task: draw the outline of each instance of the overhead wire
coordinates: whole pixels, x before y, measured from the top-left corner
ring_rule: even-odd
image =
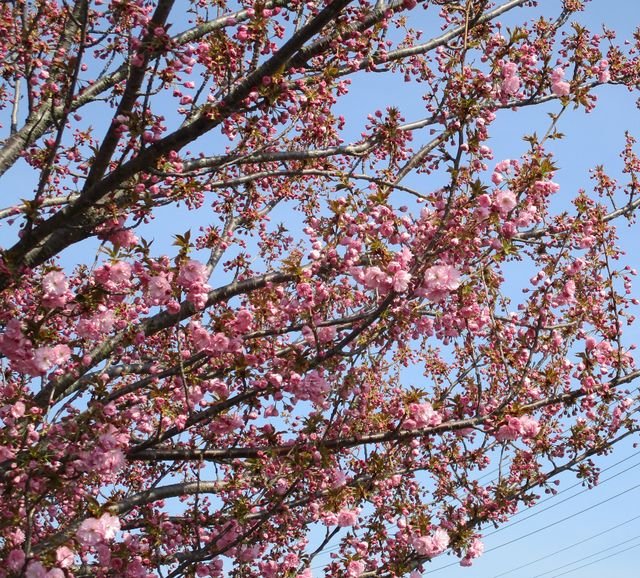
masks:
[[[585,489],[556,503],[534,512],[525,517],[511,523],[507,522],[505,525],[498,528],[484,536],[490,536],[501,531],[531,518],[570,500],[590,490],[589,487]],[[541,500],[538,504],[540,504],[556,498],[560,495],[583,484],[583,482],[579,481],[556,493]],[[633,458],[640,454],[640,450],[602,469],[601,472],[608,471]],[[640,465],[640,461],[601,481],[597,486],[600,486],[608,481],[621,475]],[[340,549],[339,544],[323,550],[322,554],[328,554],[336,551]],[[571,516],[539,529],[541,531],[568,519],[573,516]],[[509,520],[518,515],[528,510],[522,510],[512,515]],[[459,563],[458,562],[442,567],[443,568],[450,567]],[[311,569],[318,569],[323,566],[316,566]],[[516,540],[516,541],[530,535],[528,534]],[[619,495],[617,495],[609,499],[613,499]],[[626,490],[630,491],[636,487]],[[495,548],[485,551],[488,552]],[[584,512],[591,508],[587,508]],[[507,544],[513,543],[509,541]],[[439,568],[431,572],[441,569]],[[576,515],[582,512],[577,512]]]
[[[595,552],[572,561],[547,571],[537,574],[530,578],[540,578],[556,572],[584,561],[585,560],[620,547],[621,546],[639,539],[640,535],[636,535],[636,536],[612,545]],[[640,543],[636,544],[640,546]]]
[[[485,551],[487,553],[491,551],[513,543],[536,533],[554,526],[562,522],[577,516],[598,506],[640,487],[639,484],[609,498],[555,522],[542,527],[537,530]],[[490,536],[516,524],[531,518],[584,493],[591,490],[589,487],[581,491],[541,510],[534,512],[527,516],[514,522],[505,524],[484,536]],[[581,480],[560,491],[541,500],[538,504],[544,503],[557,497],[557,496],[583,484]],[[601,472],[607,471],[637,456],[640,452],[638,451],[602,469]],[[599,482],[599,486],[608,481],[615,478],[640,465],[640,461],[623,470]],[[336,551],[340,549],[339,544],[323,550],[322,554],[327,554]],[[498,471],[501,468],[496,468],[478,477],[478,481]],[[457,565],[460,562],[455,562],[430,571],[434,572]],[[528,510],[522,510],[513,514],[510,519]],[[633,390],[633,392],[640,391],[640,385]],[[640,407],[634,410],[631,414],[637,413],[640,409]],[[318,569],[324,566],[317,566],[311,569]]]
[[[538,510],[523,518],[512,523],[508,521],[505,525],[495,530],[484,535],[486,537],[499,532],[504,528],[508,528],[565,502],[586,492],[591,491],[588,487],[585,489],[556,503],[541,510]],[[556,498],[560,495],[583,484],[582,480],[559,491],[558,492],[539,501],[536,506]],[[601,473],[612,469],[634,457],[640,455],[640,450],[602,469]],[[621,475],[634,468],[640,466],[640,461],[633,465],[599,482],[598,487],[610,480]],[[338,550],[339,546],[335,545],[322,551],[327,553]],[[510,520],[522,513],[529,510],[522,510],[509,517]]]
[[[512,522],[510,521],[490,532],[483,535],[486,537],[493,535],[545,512],[592,490],[592,488],[584,488],[583,490],[554,503],[541,509],[537,509],[528,515]],[[639,466],[640,461],[619,472],[600,481],[598,485],[599,487],[609,481]],[[548,501],[569,490],[581,485],[584,482],[578,482],[556,494],[556,495],[547,497],[538,504]],[[518,514],[527,510],[522,510],[509,518],[509,521]],[[625,460],[615,463],[610,468],[620,464]],[[639,452],[628,457],[635,457]]]
[[[485,554],[502,548],[529,537],[568,520],[576,517],[586,512],[594,509],[619,497],[639,488],[640,488],[640,483],[639,483],[597,503],[591,505],[565,517],[550,523],[537,529],[522,535],[503,543],[485,550]],[[458,561],[430,570],[431,574],[456,565],[460,562]]]
[[[640,543],[634,545],[624,549],[618,552],[605,556],[601,558],[567,571],[553,576],[550,578],[556,578],[593,565],[604,560],[617,556],[637,547],[640,546]]]
[[[604,530],[559,549],[521,565],[502,572],[493,576],[493,578],[500,578],[516,571],[533,565],[539,562],[576,547],[596,538],[613,531],[634,521],[640,519],[640,514],[608,528]]]
[[[636,489],[640,488],[640,483],[639,483],[616,494],[571,514],[537,529],[486,550],[487,552],[499,549],[552,527],[570,519],[572,519],[584,513],[611,501]]]
[[[499,472],[502,467],[507,467],[512,464],[513,460],[513,456],[509,456],[505,461],[503,465],[495,467],[475,479],[476,481],[480,481],[495,474]],[[631,395],[640,392],[640,386],[638,386],[628,393]],[[640,406],[629,413],[629,417],[634,414],[640,412]],[[560,435],[567,433],[571,428],[569,427],[560,432]],[[573,488],[581,483],[579,482],[578,484],[574,484]],[[496,483],[499,482],[499,477],[496,481]],[[552,495],[548,500],[553,497]],[[630,459],[629,457],[624,459]]]

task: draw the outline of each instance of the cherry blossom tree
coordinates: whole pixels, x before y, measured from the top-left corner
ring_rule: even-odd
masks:
[[[633,320],[632,276],[615,232],[636,218],[639,162],[630,133],[621,154],[624,170],[617,179],[595,166],[589,191],[559,190],[553,146],[568,110],[593,110],[601,84],[634,91],[640,82],[639,35],[625,43],[611,31],[592,32],[576,22],[588,2],[566,0],[551,14],[529,0],[339,0],[325,1],[13,0],[0,3],[1,123],[0,172],[5,178],[0,271],[2,381],[0,387],[0,577],[202,577],[419,576],[433,558],[448,550],[466,566],[483,553],[482,525],[499,523],[552,487],[557,475],[571,470],[591,486],[598,481],[597,459],[637,429],[634,356],[622,330]],[[361,110],[370,106],[360,82],[374,76],[417,93],[421,115],[405,119],[391,89],[387,109],[371,107],[365,127],[341,115],[341,102],[356,93]],[[523,149],[511,159],[494,158],[489,138],[498,116],[543,106],[551,113],[546,127],[522,127]]]

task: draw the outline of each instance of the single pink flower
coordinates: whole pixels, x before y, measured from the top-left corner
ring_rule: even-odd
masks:
[[[563,80],[565,75],[564,69],[560,68],[555,68],[551,75],[551,87],[554,94],[559,97],[568,96],[570,92],[570,85],[567,81]]]
[[[501,86],[503,92],[507,95],[511,96],[517,93],[520,87],[521,82],[519,76],[512,76],[504,79]]]
[[[81,524],[76,533],[78,540],[86,546],[95,546],[103,542],[112,540],[120,529],[120,522],[118,517],[105,513],[99,519],[93,518],[85,519]]]
[[[538,421],[528,416],[521,416],[520,419],[520,427],[522,432],[522,436],[526,438],[533,438],[538,434],[540,430],[540,426]]]
[[[344,509],[337,513],[337,525],[341,527],[345,527],[352,526],[357,522],[358,514],[358,510],[352,510]]]
[[[46,578],[46,573],[47,575],[46,569],[41,562],[37,561],[31,561],[28,566],[26,571],[24,575],[25,578]]]
[[[6,559],[6,564],[8,569],[13,571],[17,571],[21,570],[25,562],[26,558],[24,551],[20,549],[15,549],[10,551]]]
[[[204,284],[206,281],[207,274],[205,266],[200,262],[190,259],[183,264],[180,269],[176,281],[182,286],[186,288]]]
[[[65,546],[61,546],[56,551],[56,562],[60,568],[67,568],[72,567],[75,555],[73,551],[69,548]]]
[[[521,431],[520,420],[515,417],[508,417],[506,421],[498,430],[495,435],[496,439],[499,441],[509,441],[517,439],[521,435]]]
[[[63,307],[72,297],[69,291],[69,283],[64,273],[60,271],[51,271],[44,276],[42,282],[43,293],[42,300],[42,306],[49,308]]]
[[[501,89],[504,95],[511,96],[516,95],[522,82],[517,74],[517,65],[511,61],[506,63],[501,66],[502,79]]]
[[[26,410],[25,404],[21,401],[18,401],[12,405],[9,413],[14,419],[18,419],[23,416]]]
[[[495,197],[494,204],[500,215],[504,217],[512,210],[516,207],[517,202],[515,194],[511,191],[507,189],[503,190],[499,190]]]
[[[0,445],[0,462],[4,462],[5,461],[14,459],[16,455],[13,449],[7,446]]]
[[[460,562],[460,566],[467,567],[472,565],[472,560],[482,555],[484,551],[484,544],[477,538],[473,540],[468,548],[464,558]]]
[[[366,567],[365,563],[360,560],[352,560],[348,565],[347,570],[347,574],[346,574],[348,578],[357,578],[363,574]]]
[[[384,290],[388,289],[390,282],[389,276],[377,266],[373,266],[365,269],[363,283],[367,288],[374,289]]]
[[[437,556],[446,550],[450,541],[449,537],[446,531],[438,527],[434,532],[432,536],[415,536],[411,543],[414,548],[419,555],[431,558]]]
[[[602,60],[599,65],[598,81],[602,83],[606,83],[611,80],[611,76],[609,68],[609,64],[607,60]]]
[[[444,300],[449,294],[460,286],[460,274],[453,266],[447,265],[437,265],[429,268],[425,271],[423,285],[422,289],[419,293],[436,302]]]
[[[232,324],[235,331],[239,333],[244,333],[248,332],[251,328],[253,320],[253,315],[250,310],[244,309],[240,309],[236,314],[236,316]]]
[[[393,274],[393,290],[399,293],[401,293],[407,290],[412,277],[410,273],[404,270],[400,270]]]
[[[164,275],[159,275],[150,278],[147,285],[147,301],[149,305],[164,305],[171,298],[172,292],[172,288],[169,279]]]

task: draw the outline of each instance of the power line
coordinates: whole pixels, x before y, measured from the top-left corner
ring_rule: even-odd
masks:
[[[543,527],[537,530],[519,537],[508,542],[486,550],[488,552],[502,547],[558,524],[572,518],[628,492],[640,487],[640,484],[607,499]],[[485,537],[490,536],[512,526],[529,519],[588,491],[592,491],[592,488],[585,488],[585,489],[545,508],[538,510],[523,518],[510,523],[508,522],[504,525],[486,534]],[[582,485],[583,481],[579,481],[564,489],[539,501],[536,505],[544,503],[574,488]],[[610,470],[640,454],[640,450],[602,469],[600,473]],[[627,472],[634,468],[640,466],[640,461],[631,466],[599,482],[598,486]],[[321,554],[326,554],[336,551],[340,549],[340,545],[335,545],[322,551]],[[455,562],[430,571],[432,572],[451,567],[459,563]],[[497,468],[477,478],[477,481],[500,470]],[[528,510],[525,509],[515,513],[508,518],[510,520]],[[631,414],[639,412],[640,408],[634,410]],[[634,392],[640,390],[640,386],[635,388]],[[324,566],[317,566],[311,569],[318,569]]]
[[[488,549],[484,553],[488,553],[499,549],[529,537],[535,534],[557,525],[563,522],[576,517],[584,513],[611,501],[640,487],[640,483],[608,498],[565,517],[513,539]],[[457,565],[460,562],[454,562],[430,571],[432,574],[441,570]]]
[[[623,545],[638,539],[640,535],[637,535],[633,537],[588,555],[577,559],[548,571],[543,572],[532,577],[533,578],[540,578],[547,575],[576,564],[585,560],[593,557],[608,551],[618,548]],[[596,563],[593,560],[592,563]],[[573,571],[577,569],[572,570]]]
[[[585,489],[556,503],[534,512],[529,515],[514,522],[508,523],[493,531],[485,534],[485,537],[490,536],[503,530],[533,517],[574,498],[575,497],[592,490],[586,487]],[[493,548],[486,550],[487,553],[493,550],[512,543],[555,525],[578,515],[619,496],[640,486],[640,484],[621,493],[578,512],[511,541]],[[640,450],[602,469],[601,472],[608,471],[640,454]],[[538,504],[546,502],[578,486],[581,486],[583,482],[579,481],[555,494],[543,499]],[[623,474],[640,465],[640,461],[633,465],[601,481],[599,486]],[[339,550],[340,546],[336,545],[324,550],[321,554],[327,554],[331,552]],[[459,563],[455,562],[431,571],[432,572],[451,567]],[[509,518],[511,519],[526,510],[521,510]],[[317,566],[312,569],[318,569],[324,566]],[[527,566],[535,562],[530,562]]]
[[[603,557],[601,558],[567,571],[560,574],[557,574],[550,578],[556,578],[595,564],[601,561],[614,557],[637,547],[640,546],[640,542],[638,544],[631,546],[620,551]]]
[[[592,490],[586,487],[585,489],[556,503],[541,510],[538,510],[523,518],[512,523],[509,521],[495,530],[483,535],[486,537],[490,536],[514,525],[526,520],[565,502],[575,497]],[[565,488],[560,491],[537,502],[536,507],[541,504],[554,499],[560,495],[578,486],[582,486],[584,482],[580,481]],[[640,455],[640,450],[602,469],[601,473],[608,471],[633,458]],[[599,482],[598,487],[610,480],[623,474],[640,465],[640,462],[639,462]],[[524,512],[529,511],[526,509],[515,513],[508,518],[510,520]],[[334,546],[323,551],[326,552],[337,551],[340,546]]]
[[[540,557],[534,560],[503,572],[494,576],[493,578],[499,578],[516,571],[530,566],[534,564],[580,545],[589,541],[619,528],[640,518],[640,514],[611,527],[603,531],[597,533],[553,552]]]
[[[561,490],[556,493],[544,498],[539,501],[536,505],[539,505],[548,501],[554,499],[558,496],[572,489],[583,485],[584,481],[579,481]],[[640,450],[600,470],[600,474],[610,470],[627,461],[639,455],[640,455]],[[510,517],[512,518],[528,510],[521,510]],[[607,480],[603,480],[599,485]]]
[[[491,476],[496,473],[499,472],[502,466],[498,466],[486,472],[477,478],[476,477],[476,481],[480,481],[487,477]],[[505,468],[512,464],[513,460],[513,456],[509,456],[506,461],[504,465]],[[630,390],[628,395],[632,395],[640,391],[640,386],[638,386],[631,390]],[[628,413],[628,417],[640,411],[640,406]],[[561,431],[560,436],[570,431],[572,427],[568,427]],[[630,456],[616,463],[620,463],[628,459],[634,456]],[[605,471],[610,468],[615,466],[617,464],[614,464],[608,468],[603,469],[602,471]],[[594,419],[589,421],[595,421]],[[566,488],[567,490],[571,488]],[[575,485],[579,485],[579,483]]]
[[[487,552],[499,549],[516,542],[568,520],[609,502],[640,487],[640,483],[635,485],[606,499],[591,505],[579,511],[544,526],[528,533],[489,549]]]
[[[508,522],[500,527],[486,534],[485,537],[487,537],[502,531],[529,519],[538,515],[548,510],[558,506],[593,489],[587,488],[583,489],[583,490],[565,498],[546,507],[535,511],[524,517],[512,522]],[[601,481],[598,485],[599,486],[623,474],[640,465],[640,461],[633,465]],[[538,503],[546,502],[560,494],[576,487],[583,483],[579,482],[565,489],[554,496],[550,496]],[[509,519],[511,520],[517,513]]]

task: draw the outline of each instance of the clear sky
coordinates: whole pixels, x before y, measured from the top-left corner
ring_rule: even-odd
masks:
[[[514,523],[485,538],[487,553],[470,568],[450,567],[437,571],[455,560],[444,555],[431,564],[426,575],[441,578],[524,578],[566,576],[578,578],[637,578],[640,574],[640,450],[625,442],[615,449],[614,453],[600,460],[603,467],[614,465],[601,476],[602,483],[595,489],[580,494],[582,487],[567,489],[575,483],[575,478],[565,475],[559,488],[563,493],[521,513],[513,519]],[[605,165],[613,176],[620,176],[621,162],[619,153],[624,144],[625,129],[640,137],[640,113],[636,106],[637,94],[620,87],[603,87],[598,90],[599,101],[596,110],[589,114],[569,110],[560,121],[559,130],[566,135],[565,139],[551,143],[548,148],[554,151],[559,169],[555,180],[561,184],[559,202],[571,199],[580,187],[589,190],[588,170],[599,164]],[[534,131],[543,132],[548,124],[546,112],[560,109],[557,104],[546,108],[502,112],[492,132],[492,145],[496,160],[517,157],[527,149],[520,136]],[[580,20],[594,31],[603,23],[617,31],[619,39],[630,38],[634,28],[640,25],[640,3],[636,0],[594,0]],[[629,264],[640,269],[640,227],[620,224],[621,245],[627,249]],[[557,13],[559,1],[541,0],[538,8],[548,13]],[[628,341],[640,342],[640,326],[628,330]],[[640,283],[636,283],[635,292],[640,295]],[[589,538],[583,543],[570,548],[575,543]],[[528,537],[508,543],[530,533]],[[540,559],[532,565],[517,568]],[[640,435],[633,440],[640,443]]]
[[[609,555],[613,556],[565,575],[583,578],[637,578],[640,574],[640,486],[640,457],[640,450],[626,442],[600,461],[604,467],[613,466],[602,474],[603,483],[593,491],[581,493],[582,487],[571,488],[576,479],[565,475],[559,488],[563,493],[515,517],[512,524],[485,538],[487,553],[470,568],[459,568],[455,559],[443,555],[430,564],[425,575],[441,578],[514,578],[554,577]],[[637,96],[620,87],[605,87],[598,90],[600,99],[596,110],[591,113],[568,111],[560,121],[559,129],[566,137],[549,145],[560,168],[555,180],[561,184],[560,203],[572,198],[579,188],[589,188],[588,170],[598,164],[606,165],[613,175],[619,175],[621,164],[619,152],[624,145],[624,131],[629,130],[640,138],[640,114],[635,103]],[[367,113],[389,105],[396,105],[406,113],[407,120],[420,119],[419,87],[392,86],[382,75],[362,75],[354,83],[353,91],[339,106],[356,136],[365,123]],[[491,145],[495,152],[495,161],[520,156],[528,147],[520,138],[533,131],[544,132],[548,125],[547,111],[558,111],[560,105],[556,103],[544,108],[502,112],[492,131]],[[581,20],[594,30],[603,22],[619,32],[619,38],[630,38],[634,27],[640,24],[640,0],[594,0]],[[147,228],[157,241],[155,247],[158,253],[163,245],[168,252],[171,239],[164,233],[164,224],[177,218],[174,209],[167,209]],[[620,231],[623,245],[629,249],[628,263],[640,269],[640,228],[627,229],[624,224]],[[540,0],[538,10],[548,14],[558,14],[561,0]],[[18,184],[23,186],[31,176],[15,172],[14,178],[15,191],[7,191],[20,199]],[[630,330],[628,341],[640,342],[640,332],[637,327]],[[0,245],[7,245],[12,236],[5,229],[0,238]],[[439,178],[435,175],[425,188],[437,189]],[[69,259],[87,259],[80,251],[72,252]],[[438,31],[425,20],[425,33]],[[523,11],[517,11],[507,19],[520,19]],[[640,280],[635,287],[640,296]],[[534,564],[515,569],[541,558]],[[529,537],[508,543],[530,533]],[[583,544],[572,547],[576,542],[586,540]]]
[[[469,568],[460,568],[456,558],[442,555],[427,566],[426,576],[438,578],[522,578],[566,576],[583,578],[635,578],[640,575],[640,451],[627,442],[616,447],[612,455],[598,458],[603,468],[611,467],[601,475],[601,485],[586,493],[581,486],[573,487],[577,480],[573,475],[564,476],[558,489],[562,493],[516,516],[511,524],[485,537],[486,553]],[[565,208],[580,188],[590,190],[589,170],[602,163],[612,177],[621,177],[622,162],[619,156],[627,129],[640,139],[640,112],[635,105],[639,95],[617,85],[598,88],[598,105],[593,112],[567,110],[560,120],[559,130],[567,136],[562,140],[548,143],[547,149],[554,152],[559,170],[554,179],[561,187],[555,207]],[[339,105],[352,130],[374,109],[394,105],[404,112],[407,121],[419,119],[424,112],[419,99],[420,87],[393,83],[385,75],[361,75],[354,83],[350,95]],[[560,104],[556,102],[547,106],[502,112],[490,131],[494,162],[507,158],[517,158],[529,148],[521,136],[535,132],[543,135],[549,124],[548,112],[559,112]],[[635,28],[640,25],[640,0],[593,0],[585,12],[575,18],[595,32],[604,24],[618,32],[618,40],[630,39]],[[619,231],[622,246],[628,251],[626,263],[640,270],[640,226],[628,227],[622,222]],[[560,13],[560,0],[540,0],[536,14],[555,15]],[[432,191],[441,184],[437,174],[410,184]],[[522,22],[524,11],[515,10],[501,18],[505,26]],[[627,330],[627,342],[640,343],[640,325]],[[425,37],[439,34],[427,17],[426,11],[424,27]],[[636,283],[635,292],[640,296],[640,281]],[[520,286],[524,280],[518,279],[515,284]],[[633,441],[640,442],[640,434]]]

